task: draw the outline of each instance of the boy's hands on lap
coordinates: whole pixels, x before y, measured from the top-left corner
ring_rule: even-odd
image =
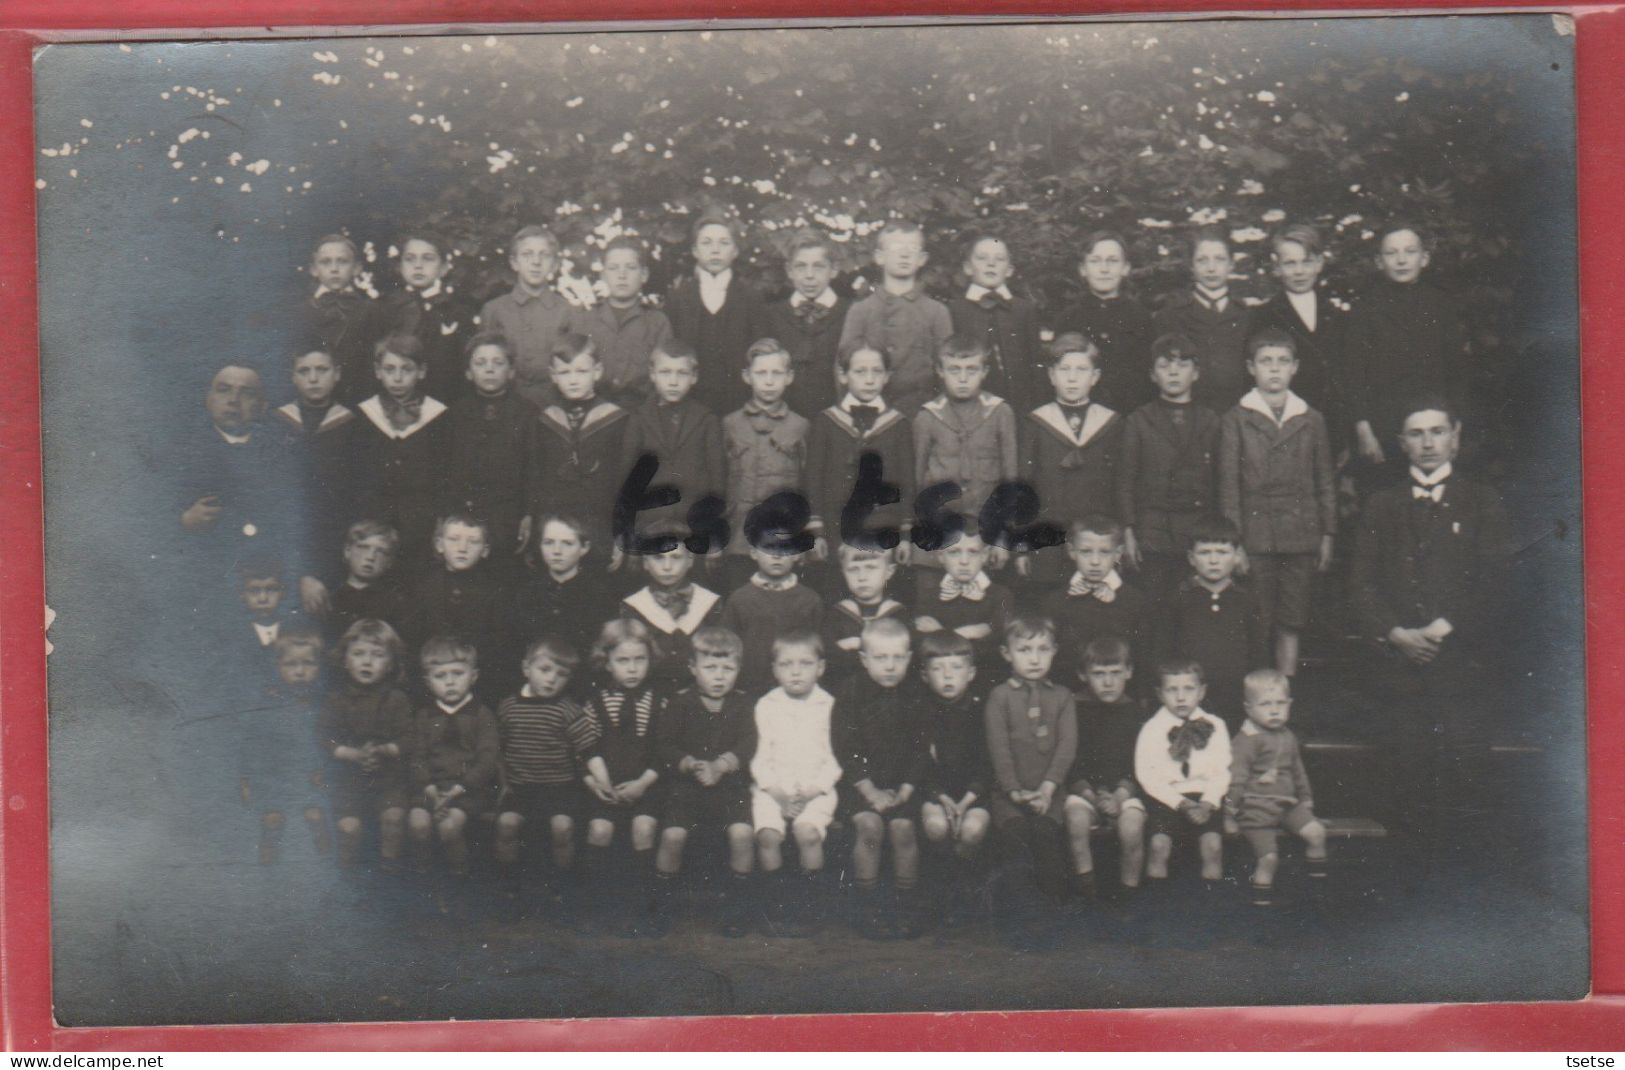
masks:
[[[1050,781],[1044,781],[1036,792],[1030,804],[1036,814],[1047,814],[1051,807],[1056,789],[1056,785]]]
[[[943,631],[943,625],[935,618],[930,616],[920,616],[915,618],[914,625],[915,631],[922,634],[928,634]]]

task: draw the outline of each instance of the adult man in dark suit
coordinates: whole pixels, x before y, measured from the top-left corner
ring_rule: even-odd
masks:
[[[1487,779],[1489,732],[1497,691],[1493,676],[1500,599],[1510,552],[1510,522],[1496,490],[1454,472],[1462,425],[1455,409],[1441,396],[1428,394],[1406,405],[1398,443],[1409,462],[1409,480],[1372,493],[1362,515],[1351,573],[1351,602],[1362,630],[1388,647],[1382,678],[1393,729],[1391,737],[1394,802],[1402,832],[1451,853],[1465,846],[1494,789]]]

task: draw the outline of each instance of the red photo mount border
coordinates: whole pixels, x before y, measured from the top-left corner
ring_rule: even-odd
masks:
[[[1625,637],[1625,423],[1608,419],[1625,386],[1625,302],[1625,145],[1614,109],[1625,96],[1625,10],[1537,3],[1521,9],[1574,15],[1576,31],[1587,632],[1593,997],[1571,1004],[1451,1004],[824,1016],[64,1029],[52,1020],[39,373],[31,50],[59,32],[191,38],[200,29],[357,26],[386,11],[391,26],[602,23],[606,8],[593,0],[398,0],[385,9],[361,0],[10,0],[0,12],[0,188],[0,338],[0,375],[0,743],[0,1038],[8,1051],[77,1050],[477,1049],[907,1049],[1072,1048],[1614,1050],[1625,1035],[1625,721],[1611,714],[1625,701],[1625,661],[1608,655]],[[1072,16],[1175,16],[1284,12],[1266,0],[1022,0],[821,0],[621,0],[615,21]],[[1397,5],[1383,0],[1330,0],[1305,12],[1483,11],[1470,0]]]

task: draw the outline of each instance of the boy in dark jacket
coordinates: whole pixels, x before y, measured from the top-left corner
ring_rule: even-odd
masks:
[[[454,508],[485,520],[491,533],[492,564],[500,575],[513,575],[516,570],[518,553],[528,544],[532,523],[527,514],[538,429],[537,413],[530,403],[513,389],[515,374],[515,351],[511,341],[501,334],[483,333],[471,337],[465,352],[465,374],[474,390],[451,404],[447,416],[451,426],[451,455],[449,467],[449,496]]]
[[[746,350],[757,339],[769,333],[760,299],[732,268],[740,250],[736,222],[719,214],[709,213],[701,216],[694,225],[692,251],[697,265],[693,276],[682,280],[670,292],[665,307],[675,337],[697,354],[700,371],[698,398],[712,413],[727,413],[742,405],[748,396],[741,379]]]
[[[1124,288],[1132,267],[1126,240],[1116,232],[1101,230],[1087,235],[1082,242],[1078,271],[1086,286],[1085,294],[1061,317],[1056,333],[1077,332],[1094,342],[1101,352],[1101,380],[1096,392],[1101,402],[1125,413],[1152,399],[1147,374],[1153,336],[1150,312]]]
[[[790,358],[791,383],[783,396],[793,413],[808,419],[837,401],[836,357],[846,316],[851,304],[850,298],[837,295],[830,284],[834,274],[834,249],[830,238],[820,230],[806,229],[796,232],[786,253],[786,271],[793,288],[789,297],[766,307],[765,334],[778,341]]]
[[[500,747],[497,723],[489,708],[474,698],[473,689],[479,675],[476,649],[464,640],[442,635],[423,644],[420,659],[432,701],[415,712],[409,771],[422,799],[408,814],[408,831],[418,851],[426,857],[432,835],[440,842],[448,869],[456,876],[468,875],[466,828],[469,818],[493,812],[496,803]]]
[[[965,248],[963,271],[970,281],[964,294],[947,302],[954,335],[975,341],[985,352],[988,368],[983,390],[1007,401],[1016,412],[1028,412],[1043,400],[1043,388],[1039,370],[1044,358],[1039,333],[1036,308],[1031,300],[1013,294],[1008,284],[1013,272],[1010,250],[1002,238],[991,234],[974,236]]]
[[[399,241],[398,267],[405,287],[379,300],[372,334],[375,339],[402,333],[416,338],[422,346],[422,359],[427,373],[424,388],[429,395],[448,403],[462,396],[469,389],[463,374],[465,342],[474,332],[477,309],[473,303],[444,284],[451,265],[451,248],[443,238],[419,229],[403,235]]]
[[[1154,335],[1181,334],[1196,342],[1203,373],[1195,392],[1195,400],[1219,413],[1229,410],[1251,385],[1245,366],[1245,344],[1252,331],[1252,315],[1239,296],[1231,292],[1229,278],[1234,262],[1226,233],[1217,226],[1204,226],[1194,231],[1191,241],[1192,290],[1174,294],[1152,318]]]

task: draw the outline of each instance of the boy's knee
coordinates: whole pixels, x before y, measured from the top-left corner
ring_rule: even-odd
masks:
[[[505,838],[510,838],[517,835],[524,823],[524,817],[518,813],[509,811],[500,813],[496,819],[495,828],[498,835]]]
[[[688,837],[688,829],[677,826],[670,826],[660,832],[660,842],[664,845],[668,845],[675,848],[684,846]]]
[[[362,830],[362,824],[360,819],[355,817],[343,817],[337,823],[338,831],[345,836],[359,836]]]
[[[731,848],[738,849],[750,847],[755,841],[754,832],[749,824],[737,823],[729,826],[726,830],[726,838]],[[686,830],[684,832],[686,839]]]
[[[792,828],[792,834],[798,847],[803,850],[811,850],[821,846],[824,838],[822,830],[813,825],[802,823],[797,823]],[[875,833],[878,837],[878,829]]]
[[[574,823],[570,817],[563,815],[555,815],[550,820],[550,827],[555,840],[572,838],[574,831]]]
[[[990,819],[986,811],[978,810],[969,811],[963,820],[960,829],[960,841],[973,847],[980,844],[985,840],[990,824]]]
[[[940,842],[947,838],[949,830],[949,824],[946,818],[938,812],[923,815],[921,823],[922,829],[927,839],[933,842]]]
[[[598,819],[588,822],[587,840],[590,845],[596,847],[607,847],[611,842],[613,835],[614,827],[611,822]]]
[[[1300,834],[1306,841],[1312,844],[1323,844],[1327,835],[1326,827],[1318,819],[1311,821],[1302,827]]]

